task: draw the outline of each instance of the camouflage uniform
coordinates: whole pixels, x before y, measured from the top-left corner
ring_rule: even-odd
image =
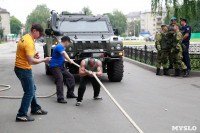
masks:
[[[173,46],[173,40],[174,42],[173,37],[173,36],[175,33],[174,28],[173,30],[174,26],[175,25],[177,24],[171,24],[168,26],[168,30],[166,35],[167,39],[167,43],[169,47],[170,51],[169,49],[170,52]],[[173,54],[169,53],[169,59],[168,57],[169,61],[169,65],[170,65],[168,69],[173,69],[173,59],[171,55]]]
[[[156,75],[160,75],[160,70],[161,66],[163,66],[164,74],[164,75],[168,75],[167,72],[167,65],[169,53],[169,47],[167,43],[166,44],[167,39],[166,37],[166,33],[165,33],[161,31],[162,32],[157,32],[156,35],[156,48],[158,52],[157,53],[157,63],[156,68],[157,66],[157,71]]]
[[[173,48],[171,50],[171,56],[173,60],[172,59],[173,63],[173,67],[175,68],[175,75],[173,76],[179,76],[180,74],[180,69],[183,69],[184,71],[188,68],[187,67],[183,61],[182,62],[183,56],[183,48],[182,39],[183,37],[182,32],[179,31],[177,32],[173,35]]]

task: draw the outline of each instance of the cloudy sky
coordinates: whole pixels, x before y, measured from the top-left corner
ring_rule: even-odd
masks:
[[[31,12],[38,4],[46,4],[48,8],[52,10],[56,10],[58,12],[62,12],[60,11],[66,10],[70,12],[79,12],[85,6],[87,6],[92,10],[93,14],[102,14],[107,12],[111,12],[115,9],[117,9],[121,11],[126,14],[133,11],[139,11],[150,10],[151,6],[151,0],[0,0],[0,7],[6,9],[10,12],[11,16],[13,15],[19,19],[22,23],[26,23],[26,18]]]

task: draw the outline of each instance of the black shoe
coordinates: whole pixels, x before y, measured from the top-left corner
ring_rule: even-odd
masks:
[[[183,77],[188,77],[189,75],[189,71],[187,70],[183,70],[184,74]]]
[[[41,109],[36,110],[38,111],[31,111],[31,114],[34,115],[46,115],[48,112]]]
[[[176,74],[170,75],[175,77],[180,76],[180,69],[175,69],[175,73]]]
[[[160,68],[157,68],[156,73],[156,75],[161,75],[160,70]]]
[[[17,116],[16,118],[16,122],[25,122],[34,121],[35,119],[26,115],[22,115],[24,116]]]
[[[67,98],[78,98],[75,94],[71,94],[69,95],[68,93]]]
[[[173,65],[171,63],[167,69],[170,70],[168,69],[173,69]]]
[[[167,76],[169,76],[168,70],[170,69],[164,68],[163,70],[163,74]]]
[[[66,104],[68,102],[64,99],[57,99],[57,102],[60,103]]]

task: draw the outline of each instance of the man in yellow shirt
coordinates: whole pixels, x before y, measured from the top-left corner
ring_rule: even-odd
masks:
[[[42,110],[40,106],[37,102],[36,95],[35,96],[36,87],[32,73],[32,65],[35,65],[44,62],[49,62],[51,59],[52,58],[48,57],[44,59],[39,59],[39,55],[37,54],[35,54],[35,48],[34,39],[39,39],[39,38],[44,35],[42,26],[39,24],[33,24],[30,33],[25,35],[19,40],[17,48],[16,57],[15,66],[14,70],[22,85],[24,93],[21,104],[20,108],[16,117],[16,121],[25,121],[23,122],[30,121],[34,121],[34,118],[27,116],[29,106],[31,105],[31,113],[34,115],[43,115],[47,114],[47,111]]]

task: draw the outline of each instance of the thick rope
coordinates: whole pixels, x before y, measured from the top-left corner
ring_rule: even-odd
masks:
[[[20,99],[23,97],[21,96],[0,96],[0,98],[9,99]],[[11,90],[11,86],[9,85],[0,84],[1,87],[6,87],[2,89],[1,88],[0,92],[9,90],[10,88]],[[57,93],[55,91],[55,93],[45,96],[35,96],[38,98],[48,98],[53,96]]]
[[[104,90],[115,104],[124,115],[135,128],[139,133],[144,133],[140,128],[133,120],[127,113],[120,105],[116,100],[106,88],[103,84],[95,74],[93,74],[93,75],[98,82],[102,87]],[[80,65],[78,65],[78,64],[74,62],[73,64],[77,66],[78,67],[80,67]]]

